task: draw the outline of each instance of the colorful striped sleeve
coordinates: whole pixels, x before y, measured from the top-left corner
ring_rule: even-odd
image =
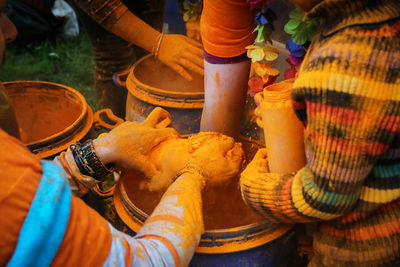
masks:
[[[351,211],[362,201],[375,208],[400,197],[400,185],[396,182],[380,188],[370,188],[366,182],[379,172],[379,168],[374,166],[390,147],[394,140],[399,137],[400,117],[400,75],[399,68],[400,48],[399,19],[382,24],[375,28],[370,25],[345,28],[327,37],[318,36],[312,45],[305,59],[294,85],[293,97],[295,110],[305,125],[305,144],[307,165],[296,173],[286,174],[267,173],[249,169],[242,174],[240,183],[243,197],[246,202],[269,220],[288,222],[309,222],[333,219]],[[254,168],[253,164],[247,168]]]

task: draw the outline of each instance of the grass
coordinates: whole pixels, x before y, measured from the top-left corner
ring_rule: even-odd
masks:
[[[11,44],[7,46],[6,59],[5,65],[0,72],[0,81],[27,80],[39,80],[53,82],[69,86],[77,90],[82,93],[93,110],[98,109],[94,86],[94,78],[93,74],[94,64],[90,42],[85,33],[81,33],[79,36],[68,38],[57,37],[53,40],[47,40],[35,45],[19,45]]]

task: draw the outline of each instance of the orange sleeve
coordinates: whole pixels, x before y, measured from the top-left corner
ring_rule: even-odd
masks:
[[[71,203],[71,211],[65,235],[51,266],[56,266],[73,267],[77,266],[84,267],[91,267],[102,266],[108,256],[111,246],[112,238],[109,226],[106,220],[103,218],[95,211],[88,206],[80,199],[76,197],[73,197]]]
[[[225,58],[238,56],[246,52],[245,47],[253,43],[255,36],[252,32],[254,27],[254,20],[255,12],[250,10],[250,7],[245,0],[204,0],[201,21],[201,33],[203,45],[206,52],[214,56]]]
[[[5,266],[10,259],[16,247],[20,230],[30,209],[31,203],[34,197],[42,175],[42,169],[40,159],[31,153],[21,142],[7,134],[0,129],[0,212],[1,217],[0,222],[0,266]]]

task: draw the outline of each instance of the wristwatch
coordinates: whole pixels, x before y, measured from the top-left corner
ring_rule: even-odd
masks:
[[[111,164],[104,165],[98,158],[94,149],[93,141],[90,139],[81,144],[78,142],[70,145],[70,149],[73,155],[75,161],[82,175],[90,176],[100,182],[104,181],[107,177],[113,173],[113,169]]]

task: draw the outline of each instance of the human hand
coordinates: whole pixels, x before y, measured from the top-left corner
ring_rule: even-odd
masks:
[[[267,173],[269,171],[268,169],[267,150],[264,148],[260,148],[257,152],[251,162],[250,162],[242,173],[241,176],[250,177],[257,177],[261,174]]]
[[[165,64],[170,67],[187,80],[192,81],[192,76],[186,71],[190,70],[201,75],[204,75],[204,70],[203,55],[202,46],[200,43],[182,35],[172,34],[167,34],[162,38],[158,54],[158,59]]]
[[[102,138],[97,139],[93,141],[96,153],[101,161],[105,164],[110,163],[116,163],[118,167],[138,170],[150,177],[157,172],[156,166],[149,160],[149,155],[152,149],[167,138],[171,137],[175,137],[179,135],[173,128],[167,128],[171,122],[170,114],[162,108],[156,107],[148,116],[145,121],[141,123],[137,122],[125,122],[114,129]]]
[[[243,151],[240,143],[235,143],[234,139],[219,133],[203,132],[195,136],[190,141],[194,150],[192,158],[187,164],[187,166],[191,166],[201,171],[208,183],[213,184],[223,183],[238,174],[240,170],[243,157]],[[209,136],[213,137],[211,140]]]
[[[200,42],[201,42],[200,25],[200,20],[196,20],[198,21],[188,21],[185,23],[186,31],[188,37]]]

